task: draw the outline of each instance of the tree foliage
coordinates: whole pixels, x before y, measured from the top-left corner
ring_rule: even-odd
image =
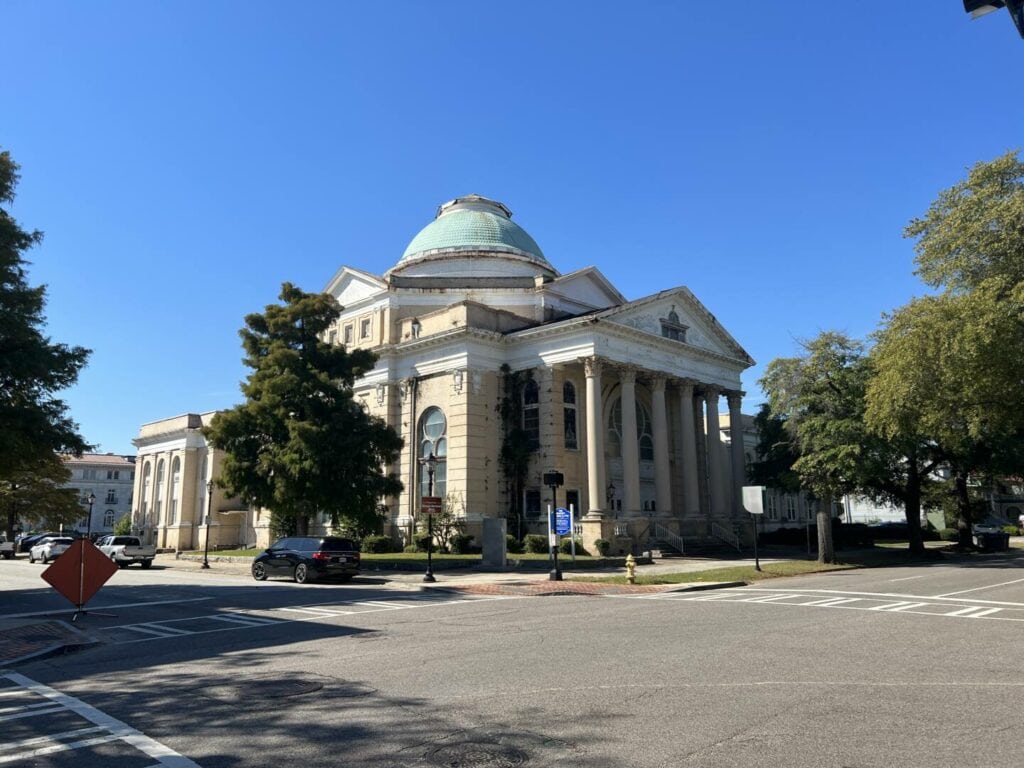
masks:
[[[5,206],[14,200],[19,168],[7,152],[0,152],[0,483],[9,483],[15,478],[24,476],[26,468],[43,464],[53,452],[81,453],[90,447],[79,433],[77,424],[69,417],[66,403],[55,394],[74,384],[89,355],[86,349],[53,342],[44,332],[45,287],[28,285],[26,253],[42,241],[42,232],[23,230]]]
[[[25,460],[0,483],[0,507],[6,519],[6,532],[8,540],[12,540],[19,519],[30,528],[45,527],[55,529],[62,525],[71,525],[86,515],[87,510],[83,508],[75,489],[63,487],[71,478],[71,472],[59,455],[49,452],[32,461]]]
[[[402,483],[393,475],[385,474],[385,467],[395,461],[404,441],[381,419],[370,415],[353,395],[354,381],[371,370],[377,358],[370,352],[327,343],[322,337],[340,314],[340,307],[331,295],[306,293],[286,282],[280,293],[281,304],[268,305],[263,314],[249,314],[240,333],[246,355],[243,362],[253,370],[242,387],[245,403],[216,415],[205,432],[212,444],[226,452],[219,481],[230,493],[272,510],[279,527],[292,520],[299,535],[307,533],[309,520],[321,512],[328,515],[333,527],[364,529],[377,526],[380,499],[401,493]]]
[[[748,474],[751,484],[773,487],[792,493],[800,492],[800,477],[793,467],[799,457],[795,441],[788,431],[785,418],[773,414],[770,405],[766,403],[760,407],[754,419],[755,428],[758,436],[755,461],[751,463]]]
[[[967,178],[940,193],[923,218],[914,219],[905,230],[905,237],[915,238],[917,273],[927,285],[959,291],[970,290],[995,277],[1014,285],[1024,282],[1024,164],[1019,160],[1017,152],[1010,152],[990,162],[980,162],[969,170]]]

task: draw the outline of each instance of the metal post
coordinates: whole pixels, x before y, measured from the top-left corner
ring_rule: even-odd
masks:
[[[433,515],[431,510],[428,514],[428,553],[427,570],[422,580],[427,583],[432,583],[437,582],[432,571],[432,552],[433,532],[432,523]],[[434,492],[434,476],[437,460],[432,451],[424,462],[427,466],[428,480],[428,496],[432,497]]]
[[[208,496],[208,501],[206,515],[206,529],[203,561],[201,566],[202,570],[211,568],[208,561],[209,537],[212,514],[212,496],[214,485],[213,481],[209,480],[207,484]]]
[[[551,547],[552,557],[552,569],[549,574],[549,580],[562,580],[562,574],[558,565],[558,538],[556,534],[554,537],[555,544]],[[557,485],[551,485],[552,497],[552,511],[549,517],[549,539],[554,531],[554,518],[557,508]]]
[[[753,543],[755,559],[755,570],[759,572],[761,571],[758,552],[758,528],[757,523],[758,515],[752,513],[753,533]]]
[[[86,537],[87,539],[91,538],[91,523],[93,508],[95,500],[95,494],[91,492],[88,498],[89,508],[88,506],[87,528]]]

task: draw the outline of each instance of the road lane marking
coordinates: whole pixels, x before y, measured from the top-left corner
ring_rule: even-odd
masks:
[[[231,622],[251,627],[278,624],[282,620],[274,619],[269,619],[261,617],[235,614],[221,614],[208,617],[212,620],[227,622]]]
[[[957,591],[934,596],[937,598],[953,597],[953,596],[972,592],[1001,587],[1024,582],[1024,578],[1019,579],[992,585]]]
[[[911,576],[907,577],[903,577],[889,580],[891,582],[897,582],[916,579],[923,578],[929,574],[922,574],[920,575]]]
[[[991,608],[977,613],[972,614],[968,617],[973,619],[980,618],[986,616],[991,615],[1002,610],[1001,608]]]
[[[915,603],[910,603],[899,606],[889,609],[893,612],[907,611],[912,609],[921,607],[927,605],[927,603],[919,602]]]
[[[0,744],[0,752],[7,752],[57,743],[63,739],[75,736],[80,736],[89,733],[94,733],[104,730],[101,726],[93,726],[39,737],[35,737],[16,742],[9,742],[4,744]]]
[[[952,602],[975,603],[1013,607],[1024,608],[1024,602],[1000,601],[971,598],[959,598],[946,595],[923,595],[892,593],[883,593],[860,591],[816,589],[802,589],[801,592],[809,595],[814,594],[855,595],[867,598],[890,598],[908,600],[926,600],[930,601],[945,600]],[[774,588],[757,587],[745,590],[745,594],[774,592],[774,593],[791,591]]]
[[[44,698],[56,706],[56,711],[67,710],[107,732],[107,735],[52,746],[1,757],[0,763],[22,760],[54,752],[73,750],[110,741],[123,741],[157,762],[159,768],[202,768],[198,764],[122,722],[74,697],[69,696],[18,673],[10,672],[0,675],[0,679],[5,678],[24,689]]]
[[[38,705],[30,705],[15,713],[6,715],[0,716],[0,722],[4,722],[47,714],[60,711],[61,707],[53,705],[49,703]]]
[[[87,610],[104,610],[125,608],[146,607],[160,605],[180,604],[212,600],[212,597],[200,597],[198,598],[192,598],[173,600],[166,600],[136,603],[132,603],[93,605]],[[39,611],[3,615],[5,619],[22,618],[53,615],[57,614],[73,612],[73,609],[55,609],[57,610]]]
[[[796,594],[783,594],[767,597],[760,597],[748,598],[741,600],[744,602],[769,602],[791,598],[800,597]]]

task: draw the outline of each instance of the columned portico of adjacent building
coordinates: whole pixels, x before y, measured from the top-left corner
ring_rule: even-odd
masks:
[[[722,447],[718,409],[720,392],[716,386],[706,386],[704,390],[706,409],[707,428],[706,433],[708,464],[708,481],[711,513],[712,517],[721,517],[727,513],[728,505],[723,496],[723,486]]]
[[[657,374],[651,381],[652,407],[656,502],[655,508],[658,516],[670,517],[672,508],[667,409],[666,404],[666,377]]]
[[[681,423],[681,444],[680,448],[683,497],[683,517],[692,519],[700,516],[700,503],[698,473],[697,433],[694,417],[694,384],[692,380],[685,379],[679,382],[679,408]]]
[[[623,511],[628,518],[638,516],[641,510],[639,461],[639,453],[636,411],[636,379],[637,369],[631,366],[623,366],[619,371],[621,394],[621,420],[622,428],[621,451],[624,487],[623,492]]]
[[[743,441],[741,406],[743,392],[729,392],[727,396],[732,437],[730,446],[731,452],[732,476],[732,510],[734,518],[739,518],[744,512],[742,505],[742,487],[745,482],[745,461]]]

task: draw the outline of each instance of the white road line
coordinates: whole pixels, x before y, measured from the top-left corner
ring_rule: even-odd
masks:
[[[66,738],[80,736],[89,733],[105,730],[101,727],[95,726],[93,727],[81,728],[61,733],[51,734],[45,736],[30,738],[17,742],[12,742],[4,744],[0,744],[0,752],[7,752],[57,743]]]
[[[929,604],[927,603],[919,602],[917,603],[910,603],[902,606],[896,607],[891,609],[892,612],[896,612],[905,611],[924,606]]]
[[[859,601],[859,598],[830,598],[828,599],[815,601],[810,603],[806,603],[800,604],[805,606],[830,607],[837,606]]]
[[[799,595],[793,594],[783,594],[767,597],[759,597],[743,599],[740,602],[751,603],[764,603],[791,598],[799,597]]]
[[[28,711],[24,711],[17,713],[8,715],[0,716],[0,722],[5,722],[40,715],[50,714],[51,713],[60,711],[61,707],[55,705],[48,708],[42,708],[42,707]]]
[[[280,620],[274,619],[268,619],[252,616],[246,616],[235,614],[223,614],[206,617],[212,620],[222,621],[242,625],[255,627],[258,626],[263,626],[280,623]]]
[[[333,610],[323,608],[309,607],[297,608],[299,607],[281,607],[274,610],[302,613],[314,616],[323,617],[329,617],[351,615],[358,612],[351,611],[347,611],[339,609]]]
[[[113,627],[110,629],[123,629],[133,631],[160,638],[178,637],[182,635],[181,631],[176,630],[171,632],[163,631],[164,627],[149,626],[140,624],[138,625],[124,625],[117,627]],[[187,635],[192,633],[183,633]]]
[[[947,598],[951,601],[975,604],[984,604],[1024,608],[1024,602],[998,601],[973,598],[965,598],[949,597],[945,595],[923,595],[892,593],[882,593],[858,591],[812,589],[804,589],[800,592],[809,595],[814,594],[855,595],[867,598],[891,598],[907,600],[927,600],[932,601]],[[742,594],[753,594],[763,592],[787,592],[791,590],[758,587],[754,589],[748,589]]]
[[[156,761],[163,768],[201,768],[198,764],[134,729],[122,722],[81,701],[35,681],[18,673],[5,673],[4,677],[25,688],[52,701],[59,706],[68,709],[88,721],[107,730]]]
[[[1014,580],[997,584],[969,589],[934,596],[938,598],[951,597],[957,595],[989,589],[991,589],[1014,584],[1024,582],[1024,578]]]
[[[124,739],[124,734],[118,733],[110,733],[110,734],[68,743],[60,743],[13,755],[0,757],[0,764],[43,756],[55,753],[75,750],[81,748]]]
[[[891,582],[897,582],[916,579],[923,578],[929,574],[922,574],[920,575],[911,576],[907,577],[903,577],[889,580]]]
[[[189,631],[170,626],[166,623],[158,622],[147,622],[136,625],[130,625],[128,626],[141,627],[145,627],[159,631],[172,636],[179,635],[186,635],[191,634]]]
[[[965,608],[943,614],[943,615],[948,616],[964,616],[972,613],[976,611],[984,610],[981,606],[971,606],[966,608]]]
[[[381,607],[396,610],[406,609],[409,606],[398,605],[382,601],[358,601],[351,604],[372,607]]]
[[[0,708],[0,715],[11,712],[23,711],[51,706],[50,702],[45,701],[37,703]]]
[[[974,619],[979,618],[993,614],[1002,610],[1003,609],[997,608],[992,608],[970,615],[968,618]]]
[[[174,600],[169,600],[135,603],[128,603],[108,605],[101,605],[91,607],[96,610],[106,610],[118,608],[124,608],[145,607],[159,605],[180,604],[212,600],[212,597],[201,597],[199,598],[193,598]],[[45,611],[28,612],[16,614],[4,614],[5,619],[21,618],[54,615],[73,612],[72,608],[65,610],[61,609]]]

